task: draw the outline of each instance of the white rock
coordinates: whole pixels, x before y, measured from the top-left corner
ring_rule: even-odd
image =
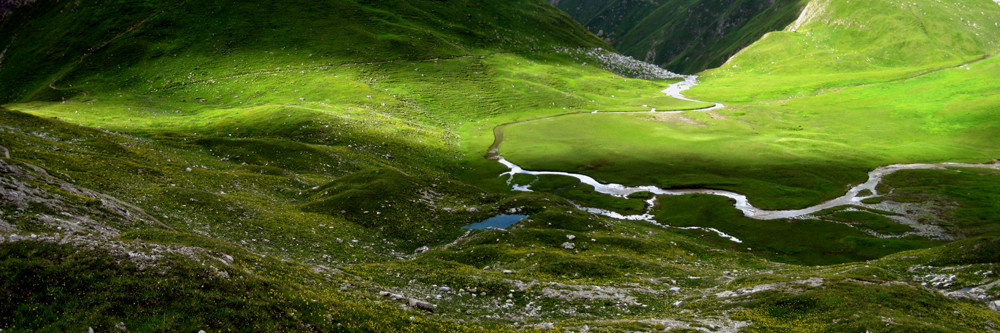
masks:
[[[545,323],[541,323],[531,326],[534,328],[546,330],[551,330],[555,327],[553,323],[549,323],[547,322]]]
[[[414,299],[408,299],[408,304],[412,307],[429,311],[431,311],[437,307],[437,305],[422,301]]]
[[[568,240],[573,240],[577,237],[574,235],[568,235],[566,236]]]
[[[575,248],[575,243],[565,242],[560,245],[565,249],[569,249],[571,250]]]

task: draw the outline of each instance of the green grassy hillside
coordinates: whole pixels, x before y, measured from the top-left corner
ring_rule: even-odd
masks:
[[[850,185],[862,183],[871,169],[887,164],[956,161],[986,163],[1000,156],[995,138],[998,134],[998,85],[990,78],[1000,72],[996,45],[1000,7],[990,0],[959,4],[878,2],[814,1],[787,31],[772,32],[728,61],[723,67],[705,72],[701,84],[687,94],[699,99],[726,103],[726,109],[670,115],[636,114],[602,114],[555,118],[508,126],[501,150],[507,158],[530,170],[561,170],[588,174],[604,182],[682,188],[720,188],[747,194],[754,206],[771,209],[803,208],[843,194]],[[713,227],[745,241],[735,245],[718,237],[720,246],[750,247],[779,261],[819,264],[876,257],[908,248],[930,246],[923,238],[871,237],[871,233],[902,233],[909,229],[885,219],[895,214],[863,212],[826,212],[799,220],[757,221],[743,216],[720,197],[661,198],[655,212],[657,221],[670,225]],[[958,238],[990,235],[997,219],[954,216],[995,208],[993,203],[957,204],[993,196],[990,185],[959,194],[952,191],[948,199],[908,206],[923,223],[940,225]],[[935,186],[948,188],[960,180],[948,176],[910,173],[909,183],[935,178]],[[531,188],[552,188],[564,192],[572,188],[541,178]],[[902,202],[922,202],[925,194],[887,199]],[[611,209],[620,203],[597,203]]]
[[[7,49],[0,72],[0,91],[5,91],[2,102],[56,98],[47,88],[50,83],[64,92],[88,88],[108,91],[153,86],[162,87],[232,75],[272,70],[282,67],[309,67],[357,62],[424,59],[464,56],[477,52],[524,51],[562,46],[602,46],[602,42],[572,24],[569,18],[540,1],[511,1],[483,4],[464,1],[342,1],[254,2],[212,1],[206,2],[174,1],[150,1],[128,2],[105,1],[83,4],[44,0],[21,8],[4,21],[0,40]],[[108,69],[124,70],[109,75]]]
[[[766,33],[782,29],[797,18],[806,1],[792,0],[769,1],[753,0],[727,1],[707,0],[638,1],[620,0],[594,1],[572,0],[551,1],[561,9],[569,13],[579,22],[609,42],[622,53],[660,65],[677,72],[692,73],[719,66],[739,50],[753,43]]]
[[[778,99],[807,96],[837,88],[908,80],[967,63],[973,63],[995,55],[1000,49],[1000,28],[997,24],[997,4],[992,1],[973,1],[960,3],[926,2],[903,3],[888,1],[875,1],[864,6],[844,1],[812,1],[804,10],[802,16],[785,30],[768,34],[752,47],[743,50],[718,69],[706,72],[705,78],[718,94],[695,90],[693,95],[731,100],[738,96],[745,97],[744,101],[752,99]],[[731,93],[725,89],[747,84],[754,81],[754,92]]]
[[[512,126],[503,149],[511,159],[528,168],[583,171],[602,180],[633,185],[654,184],[666,187],[709,187],[729,189],[748,194],[756,205],[767,208],[792,208],[808,206],[842,194],[845,185],[863,182],[866,172],[882,164],[951,161],[985,162],[1000,155],[993,139],[997,133],[995,80],[988,79],[1000,70],[995,56],[1000,29],[993,22],[1000,20],[1000,6],[989,0],[956,5],[931,2],[915,6],[886,1],[862,5],[840,1],[811,2],[800,19],[786,31],[774,32],[732,58],[724,67],[706,72],[702,84],[689,93],[699,99],[726,103],[728,108],[713,114],[688,113],[676,119],[629,115],[602,115],[584,120],[563,118]],[[635,172],[656,169],[663,173]]]
[[[543,1],[345,1],[71,2],[39,0],[0,20],[0,35],[5,46],[0,75],[0,289],[14,296],[0,299],[0,329],[6,331],[327,331],[430,332],[453,331],[649,331],[656,330],[953,331],[984,330],[1000,318],[988,305],[997,298],[994,214],[998,177],[990,170],[927,170],[895,174],[884,184],[893,194],[878,200],[925,203],[919,220],[944,238],[905,234],[912,229],[878,211],[830,210],[804,220],[748,221],[718,197],[664,197],[651,213],[664,225],[611,219],[580,210],[577,203],[639,213],[644,195],[613,199],[562,178],[514,177],[538,192],[512,192],[500,164],[483,158],[497,125],[560,115],[567,116],[509,126],[510,137],[500,150],[519,164],[585,171],[601,178],[729,186],[766,205],[800,205],[836,193],[874,164],[923,159],[984,159],[997,148],[983,136],[996,132],[989,75],[997,70],[995,58],[931,73],[939,63],[914,61],[880,71],[850,74],[868,85],[821,92],[802,84],[802,97],[785,101],[778,83],[766,82],[758,96],[747,85],[765,75],[716,71],[693,94],[730,103],[729,109],[683,115],[704,128],[680,119],[590,112],[692,109],[710,105],[663,96],[670,79],[630,80],[602,67],[601,40]],[[460,227],[503,213],[529,216],[508,230],[467,231]],[[869,129],[887,132],[883,141],[867,141],[857,124],[872,119],[882,122]],[[712,227],[741,238],[738,244],[706,229],[669,227]],[[803,70],[778,77],[790,83],[807,81]],[[818,71],[834,84],[849,74]],[[856,108],[831,115],[853,98]],[[919,95],[946,83],[948,92]],[[613,163],[577,166],[613,156]],[[819,22],[797,31],[826,29]]]
[[[991,58],[965,67],[949,69],[907,80],[852,87],[843,87],[814,96],[794,96],[773,100],[745,96],[764,92],[747,87],[765,87],[773,83],[751,83],[752,77],[736,84],[735,77],[707,77],[705,86],[696,88],[696,93],[714,97],[746,98],[745,102],[730,102],[728,109],[712,115],[692,112],[678,117],[668,118],[643,115],[591,115],[554,119],[518,125],[508,128],[502,149],[510,159],[533,170],[566,170],[586,173],[604,181],[634,185],[653,184],[666,187],[708,187],[728,189],[747,194],[755,205],[775,210],[809,206],[843,194],[845,185],[864,182],[867,171],[879,166],[896,163],[955,161],[986,162],[1000,154],[993,138],[998,134],[996,109],[1000,102],[994,93],[999,87],[990,78],[1000,70],[1000,60]],[[778,80],[776,76],[751,76],[763,80]],[[790,89],[806,89],[801,86],[789,84]],[[791,80],[807,80],[792,75]],[[660,170],[652,174],[641,170]]]

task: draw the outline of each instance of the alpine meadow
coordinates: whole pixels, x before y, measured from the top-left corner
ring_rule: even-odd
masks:
[[[0,332],[547,332],[994,332],[1000,329],[1000,46],[1000,1],[990,0],[587,0],[283,0],[0,0],[0,292]]]

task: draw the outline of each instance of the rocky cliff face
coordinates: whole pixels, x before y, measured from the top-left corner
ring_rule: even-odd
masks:
[[[21,6],[34,2],[36,0],[0,0],[0,17],[3,17],[15,9]]]
[[[660,65],[677,72],[691,73],[718,66],[735,53],[758,39],[768,32],[782,29],[796,19],[805,1],[795,0],[661,0],[608,0],[594,1],[572,0],[551,0],[552,4],[566,11],[590,30],[610,43],[622,53]]]

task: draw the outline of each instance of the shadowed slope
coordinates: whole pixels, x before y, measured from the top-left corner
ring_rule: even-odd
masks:
[[[661,1],[617,0],[588,1],[583,0],[563,0],[552,2],[590,30],[608,41],[622,53],[660,65],[677,72],[692,73],[718,66],[741,49],[751,44],[768,32],[782,29],[796,18],[805,1],[797,0],[748,0],[730,1],[708,0],[677,0]]]

